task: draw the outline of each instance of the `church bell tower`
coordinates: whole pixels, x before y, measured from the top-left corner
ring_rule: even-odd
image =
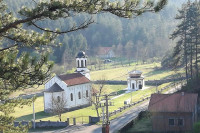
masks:
[[[87,54],[86,56],[85,52],[81,51],[77,54],[76,59],[76,68],[77,66],[76,72],[80,73],[89,79],[90,79],[90,72],[87,68]]]

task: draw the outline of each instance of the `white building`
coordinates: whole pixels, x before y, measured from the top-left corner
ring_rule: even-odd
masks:
[[[114,51],[113,52],[112,47],[99,47],[98,56],[101,58],[111,58],[116,57]]]
[[[145,86],[144,77],[142,76],[142,72],[137,70],[135,70],[130,72],[129,71],[129,76],[127,80],[128,87],[127,90],[130,91],[135,91],[141,89],[143,89]]]
[[[77,68],[76,73],[61,75],[56,75],[45,84],[44,99],[44,109],[47,113],[51,108],[52,110],[53,104],[52,99],[59,99],[63,98],[63,99],[66,103],[64,108],[66,108],[66,110],[72,110],[77,109],[83,107],[90,106],[91,104],[90,100],[91,98],[91,86],[89,70],[86,67],[87,61],[87,57],[83,51],[79,52],[76,58],[77,66]]]

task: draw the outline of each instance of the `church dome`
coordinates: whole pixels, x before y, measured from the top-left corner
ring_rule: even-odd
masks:
[[[87,58],[87,57],[84,51],[80,51],[77,55],[76,58]]]

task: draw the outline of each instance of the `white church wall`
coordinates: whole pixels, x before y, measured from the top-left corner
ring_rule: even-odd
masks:
[[[127,82],[128,88],[128,90],[132,90],[137,91],[135,90],[139,90],[139,86],[141,83],[142,86],[142,90],[144,87],[144,82],[145,84],[144,79],[139,78],[141,79],[135,79],[129,78]],[[134,85],[134,89],[133,89],[133,85]]]
[[[53,77],[53,78],[48,81],[45,85],[45,89],[47,89],[51,87],[54,83],[57,83],[61,88],[66,89],[67,85],[66,87],[66,83],[65,83],[56,76]]]
[[[77,70],[82,70],[87,67],[87,63],[85,62],[87,62],[87,58],[76,58],[76,62]],[[82,63],[80,62],[83,62],[83,64],[82,68],[81,65]]]
[[[56,92],[52,93],[48,92],[45,92],[44,95],[44,109],[47,110],[51,109],[52,107],[52,102],[53,98],[56,99],[57,99],[58,95],[60,98],[66,99],[65,98],[64,92]],[[67,103],[66,104],[67,106]]]

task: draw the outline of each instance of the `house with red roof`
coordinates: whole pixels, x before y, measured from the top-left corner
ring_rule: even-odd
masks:
[[[111,58],[115,57],[115,54],[112,48],[113,47],[99,47],[98,56],[101,58]]]
[[[153,132],[183,132],[188,131],[188,132],[192,131],[194,123],[197,121],[197,104],[198,94],[192,93],[187,93],[181,92],[183,93],[165,94],[152,94],[151,97],[149,104],[148,110],[149,110],[152,116],[152,128]]]
[[[76,63],[77,67],[76,72],[71,74],[57,75],[53,77],[45,84],[44,97],[44,111],[47,112],[51,111],[51,109],[55,106],[53,101],[57,101],[58,104],[60,101],[64,101],[65,104],[63,105],[66,110],[72,110],[77,109],[82,107],[86,107],[91,105],[90,98],[91,100],[91,86],[89,70],[87,68],[87,56],[84,54],[86,53],[82,51],[80,52],[79,52],[76,58]]]

